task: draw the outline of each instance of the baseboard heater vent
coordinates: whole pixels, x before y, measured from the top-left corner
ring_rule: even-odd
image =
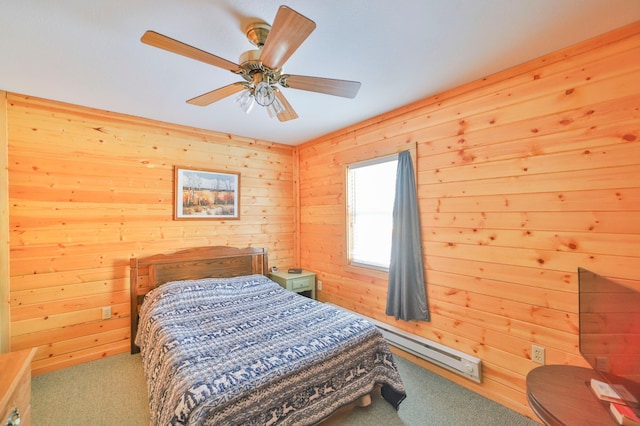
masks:
[[[348,311],[362,316],[376,325],[389,344],[430,362],[476,382],[481,383],[482,374],[481,369],[482,360],[478,358],[429,340],[409,333],[387,324],[351,311]],[[336,305],[330,304],[341,309],[346,309]]]

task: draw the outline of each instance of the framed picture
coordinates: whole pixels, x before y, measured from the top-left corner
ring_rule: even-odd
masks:
[[[239,184],[240,174],[210,170],[192,169],[175,166],[175,219],[239,219],[239,211],[240,189]]]

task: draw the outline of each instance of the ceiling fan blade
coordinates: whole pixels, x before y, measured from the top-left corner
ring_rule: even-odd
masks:
[[[244,83],[236,82],[201,95],[188,100],[187,103],[199,106],[206,106],[211,104],[224,98],[232,95],[241,91],[245,89]]]
[[[238,72],[240,67],[236,64],[232,62],[202,50],[150,30],[145,32],[141,39],[143,43],[174,53],[190,58],[218,67],[234,72]]]
[[[282,122],[292,120],[298,118],[297,114],[287,100],[282,92],[278,90],[275,90],[275,94],[277,98],[280,102],[284,108],[283,112],[277,114],[278,119]]]
[[[287,60],[297,49],[316,27],[316,23],[290,8],[286,6],[280,6],[268,36],[262,49],[260,60],[265,66],[273,70],[279,70]]]
[[[280,80],[280,84],[284,87],[309,91],[349,98],[355,97],[361,85],[361,82],[316,77],[296,75],[283,75]]]

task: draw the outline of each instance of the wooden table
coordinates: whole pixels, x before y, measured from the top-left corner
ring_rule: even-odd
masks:
[[[609,411],[609,403],[599,400],[591,390],[589,382],[591,378],[602,379],[593,369],[575,366],[559,365],[547,365],[532,369],[526,377],[527,391],[527,398],[532,409],[541,420],[547,425],[559,425],[602,426],[618,424]]]
[[[0,417],[0,424],[5,425],[10,424],[7,419],[20,420],[21,426],[29,426],[31,423],[31,408],[30,404],[31,398],[31,361],[37,349],[33,348],[14,352],[7,353],[0,355]]]

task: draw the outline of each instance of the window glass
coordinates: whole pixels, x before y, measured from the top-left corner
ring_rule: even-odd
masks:
[[[350,264],[381,269],[388,269],[390,261],[392,228],[392,217],[395,194],[395,187],[397,163],[397,155],[349,165],[347,169],[347,216],[348,260]]]

